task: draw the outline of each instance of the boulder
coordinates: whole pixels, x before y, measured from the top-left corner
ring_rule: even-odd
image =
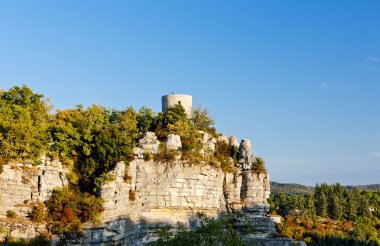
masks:
[[[172,150],[180,150],[182,149],[182,145],[180,136],[178,135],[173,134],[169,134],[166,140],[166,145],[167,149]]]
[[[146,132],[144,136],[139,140],[139,144],[138,147],[133,148],[133,151],[136,157],[139,158],[143,158],[143,154],[146,153],[150,153],[155,154],[157,153],[159,148],[160,142],[157,138],[154,132]]]

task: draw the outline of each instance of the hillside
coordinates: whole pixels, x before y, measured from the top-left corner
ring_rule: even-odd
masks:
[[[350,186],[345,186],[346,189],[351,190],[357,188],[360,190],[372,191],[379,190],[380,190],[380,184],[371,184],[369,185]]]
[[[270,182],[271,188],[271,193],[274,194],[283,193],[292,195],[297,194],[301,195],[302,194],[312,194],[314,191],[314,187],[310,186],[301,185],[301,184],[290,183],[286,183]]]
[[[312,194],[314,191],[314,186],[307,186],[299,184],[291,183],[282,183],[274,182],[274,181],[270,183],[271,187],[271,193],[274,194],[283,193],[291,195],[299,194],[298,195],[308,194]],[[369,184],[371,185],[350,186],[344,186],[347,190],[352,190],[356,188],[360,190],[371,191],[376,190],[380,190],[380,184]]]

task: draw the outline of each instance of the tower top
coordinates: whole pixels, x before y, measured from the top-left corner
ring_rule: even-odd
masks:
[[[172,107],[177,104],[179,104],[183,106],[187,115],[190,116],[192,115],[192,97],[191,95],[181,94],[169,94],[171,95],[166,95],[162,96],[162,112],[166,112],[168,108]]]

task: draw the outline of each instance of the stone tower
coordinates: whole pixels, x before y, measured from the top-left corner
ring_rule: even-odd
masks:
[[[168,108],[169,108],[177,104],[181,104],[185,110],[187,115],[190,117],[192,114],[192,97],[191,95],[179,94],[173,94],[169,95],[166,95],[162,96],[162,112],[166,112]]]

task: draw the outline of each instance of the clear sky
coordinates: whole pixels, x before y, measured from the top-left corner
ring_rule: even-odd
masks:
[[[172,92],[193,94],[193,104],[209,108],[220,132],[251,140],[254,154],[265,158],[272,180],[282,182],[295,182],[312,185],[323,182],[340,182],[344,184],[361,184],[380,183],[380,1],[335,0],[301,1],[286,0],[244,1],[203,0],[181,1],[152,0],[116,1],[36,1],[2,0],[0,4],[0,88],[7,89],[14,85],[24,84],[50,98],[56,108],[68,108],[78,104],[89,105],[96,103],[112,108],[122,109],[128,106],[138,108],[146,104],[158,112],[161,108],[161,96]]]

